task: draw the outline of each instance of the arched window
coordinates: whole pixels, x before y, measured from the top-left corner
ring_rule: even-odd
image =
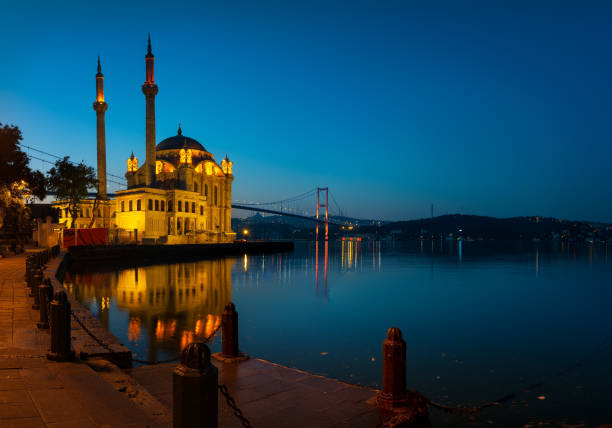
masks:
[[[217,206],[218,196],[218,189],[216,185],[214,188],[214,196],[213,198],[214,202],[214,206]]]
[[[208,195],[208,186],[206,183],[204,186],[204,196],[207,197]]]

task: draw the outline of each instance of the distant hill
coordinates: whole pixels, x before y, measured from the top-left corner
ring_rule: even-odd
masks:
[[[551,238],[557,236],[572,236],[587,235],[600,232],[591,225],[577,221],[561,220],[554,218],[530,217],[497,218],[483,216],[454,214],[424,219],[389,223],[378,227],[367,226],[359,228],[362,233],[392,234],[410,237],[448,235],[448,234],[461,235],[465,237],[493,239],[514,239]]]
[[[476,239],[560,239],[565,238],[572,239],[599,238],[605,240],[612,236],[611,224],[601,223],[592,224],[585,222],[538,217],[525,217],[499,218],[483,216],[453,214],[423,219],[392,222],[380,222],[372,220],[361,220],[335,217],[334,220],[341,222],[347,221],[356,226],[352,229],[329,225],[331,237],[361,235],[382,238],[391,236],[397,239],[409,239],[437,237],[450,235]],[[284,239],[313,237],[315,225],[312,221],[279,216],[266,216],[257,215],[243,219],[232,219],[234,230],[245,228],[249,230],[249,237],[257,239],[270,238]]]

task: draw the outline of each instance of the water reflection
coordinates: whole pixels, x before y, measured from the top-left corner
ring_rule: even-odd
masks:
[[[327,287],[327,276],[328,272],[329,252],[329,244],[327,240],[324,241],[323,270],[323,280],[324,286],[323,295],[328,298]],[[315,243],[315,292],[318,296],[319,292],[319,243],[317,240]]]
[[[139,359],[160,360],[174,357],[185,344],[208,336],[218,326],[224,305],[234,299],[241,314],[241,343],[250,353],[283,364],[377,387],[380,376],[379,358],[380,340],[389,325],[397,325],[409,333],[413,349],[413,386],[435,394],[447,387],[458,400],[473,400],[482,390],[482,401],[517,386],[510,381],[518,376],[534,378],[547,371],[541,367],[521,365],[537,352],[539,361],[546,361],[550,352],[565,353],[566,337],[579,338],[584,349],[600,339],[584,334],[583,327],[597,336],[604,328],[596,317],[610,292],[593,288],[610,280],[606,245],[592,248],[574,243],[480,242],[440,240],[400,242],[347,239],[337,241],[296,243],[296,252],[282,254],[244,255],[231,259],[143,267],[96,273],[70,272],[66,278],[67,288],[101,320]],[[479,377],[499,386],[500,391],[465,387]],[[456,354],[457,365],[448,365],[440,354]],[[440,374],[458,381],[430,381]],[[483,361],[482,346],[489,347]],[[567,313],[578,314],[568,320]],[[572,354],[563,358],[572,362]],[[510,373],[507,379],[499,374]]]
[[[173,355],[189,343],[209,336],[220,326],[222,309],[232,298],[231,273],[234,259],[223,259],[194,262],[131,268],[113,272],[86,273],[80,272],[68,272],[65,279],[65,287],[98,317],[104,326],[126,341],[133,343],[138,357],[153,361],[160,359],[160,355]],[[116,323],[121,322],[121,314],[127,314],[127,327],[123,335],[117,333]]]

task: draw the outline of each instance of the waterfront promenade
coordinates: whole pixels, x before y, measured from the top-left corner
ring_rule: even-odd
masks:
[[[50,345],[49,333],[36,327],[40,312],[32,309],[32,299],[28,297],[24,279],[25,269],[25,255],[0,259],[0,427],[167,427],[171,425],[172,394],[172,372],[177,363],[141,367],[125,371],[101,359],[60,363],[48,361],[46,355]],[[257,359],[239,363],[213,362],[219,369],[219,382],[226,385],[245,415],[255,427],[375,427],[381,423],[383,416],[373,404],[377,391],[325,378]],[[219,398],[219,427],[242,426],[220,393]],[[58,260],[52,260],[49,264],[57,268]],[[73,326],[73,336],[80,336]]]
[[[38,311],[32,310],[32,299],[28,298],[24,280],[25,266],[25,255],[0,259],[0,428],[75,427],[148,427],[169,426],[163,419],[140,408],[124,394],[118,391],[84,362],[59,363],[48,361],[45,354],[49,349],[49,333],[35,327],[39,317]]]

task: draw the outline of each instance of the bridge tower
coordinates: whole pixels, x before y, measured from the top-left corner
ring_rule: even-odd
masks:
[[[321,208],[325,208],[325,241],[329,240],[328,239],[328,227],[329,223],[328,210],[328,187],[323,188],[317,187],[317,196],[316,219],[316,239],[318,242],[319,232],[319,217]],[[325,203],[322,205],[320,195],[323,191],[325,194]]]

